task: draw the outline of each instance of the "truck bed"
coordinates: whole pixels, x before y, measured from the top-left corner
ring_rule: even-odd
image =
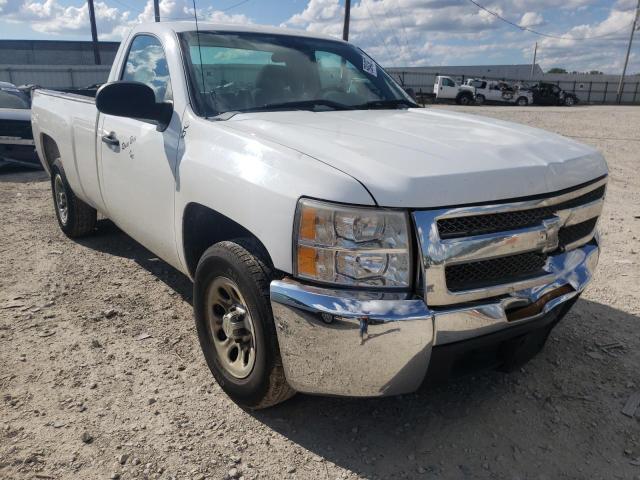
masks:
[[[56,159],[46,157],[44,144],[54,142],[63,165],[68,182],[78,197],[99,210],[101,205],[96,205],[87,192],[99,192],[96,138],[98,114],[93,97],[81,94],[42,89],[33,92],[32,111],[32,123],[35,145],[44,168],[49,170],[49,163]]]

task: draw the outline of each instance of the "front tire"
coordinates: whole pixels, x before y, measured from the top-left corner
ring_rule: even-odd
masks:
[[[459,94],[456,99],[456,103],[459,105],[466,106],[470,104],[473,100],[473,98],[468,94]]]
[[[476,98],[476,104],[478,105],[482,105],[485,103],[485,99],[484,95],[477,95]]]
[[[287,400],[296,393],[287,384],[281,361],[274,321],[269,301],[269,286],[272,276],[271,270],[261,258],[252,242],[244,239],[217,243],[204,252],[197,266],[194,285],[194,313],[199,340],[206,361],[215,379],[228,396],[240,406],[252,409],[266,408]]]
[[[574,97],[568,96],[564,98],[564,104],[569,107],[574,105],[575,103]]]
[[[70,238],[76,238],[88,235],[95,230],[97,219],[97,211],[93,208],[78,198],[71,189],[66,178],[62,164],[59,158],[53,162],[51,170],[51,182],[54,206],[58,223],[62,231]]]
[[[528,104],[528,99],[525,97],[519,97],[517,100],[517,105],[520,106],[527,106]]]

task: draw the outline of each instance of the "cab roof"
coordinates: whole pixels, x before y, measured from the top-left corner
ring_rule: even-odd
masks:
[[[341,39],[327,35],[320,34],[303,30],[250,24],[226,24],[198,21],[198,30],[202,32],[231,32],[262,33],[278,35],[285,35],[312,38],[342,42]],[[156,23],[145,23],[137,25],[133,28],[133,32],[158,32],[171,30],[177,33],[181,32],[196,31],[196,25],[195,21],[165,21]]]

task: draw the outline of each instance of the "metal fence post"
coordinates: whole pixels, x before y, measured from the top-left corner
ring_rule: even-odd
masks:
[[[608,89],[608,85],[609,81],[605,82],[605,87],[603,97],[602,104],[606,103],[606,97]]]
[[[587,103],[590,103],[590,99],[591,95],[592,87],[593,82],[591,81],[590,80],[589,85],[587,100]]]
[[[632,103],[635,103],[636,101],[636,97],[638,92],[638,88],[640,84],[640,82],[636,82],[635,87]]]
[[[9,78],[9,83],[13,83],[13,79],[12,72],[11,68],[7,68],[7,70]]]

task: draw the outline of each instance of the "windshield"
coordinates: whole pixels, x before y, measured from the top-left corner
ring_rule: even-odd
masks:
[[[30,107],[29,97],[16,88],[4,87],[0,87],[0,108],[15,109],[29,109]]]
[[[368,56],[352,45],[336,41],[272,34],[241,32],[200,32],[199,41],[197,32],[180,33],[182,47],[188,70],[195,110],[201,115],[210,116],[228,112],[311,109],[319,111],[327,110],[365,108],[397,108],[401,106],[416,106],[409,96]]]

